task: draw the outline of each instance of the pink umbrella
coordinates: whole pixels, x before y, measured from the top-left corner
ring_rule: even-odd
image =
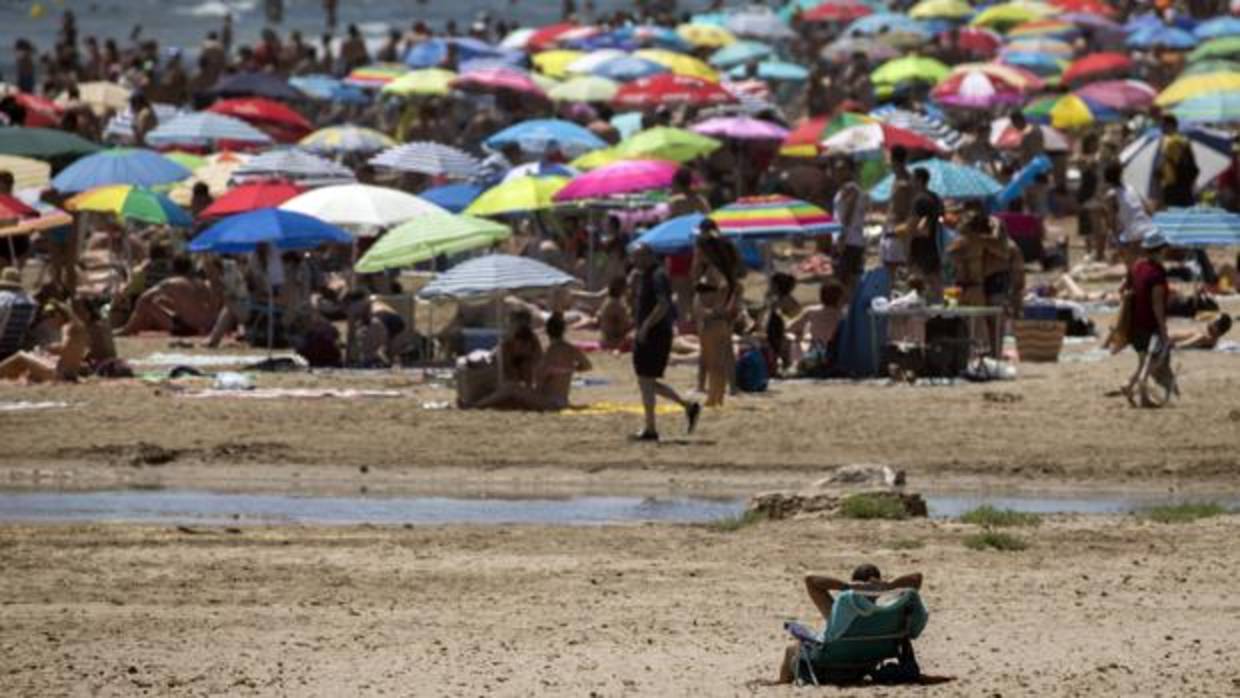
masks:
[[[455,88],[470,89],[481,91],[510,90],[515,92],[537,96],[546,97],[544,91],[525,73],[516,69],[496,67],[467,72],[454,79],[450,85]]]
[[[728,138],[738,140],[775,140],[782,141],[789,133],[788,129],[768,121],[742,116],[718,117],[705,120],[691,127],[692,131],[705,135],[721,138]]]
[[[998,105],[1012,105],[1024,102],[1024,96],[1018,87],[1005,82],[997,77],[978,70],[970,70],[955,75],[935,88],[931,94],[936,102],[949,106],[962,108],[989,109]]]
[[[991,123],[990,136],[990,143],[999,149],[1014,150],[1019,148],[1022,137],[1021,133],[1014,128],[1009,117],[1003,117],[995,120]],[[1042,131],[1044,148],[1048,152],[1071,152],[1071,144],[1066,135],[1056,129],[1046,125],[1034,125]]]
[[[1157,93],[1152,87],[1143,82],[1135,80],[1112,80],[1089,83],[1075,91],[1078,96],[1116,110],[1127,111],[1143,109],[1152,105]]]
[[[575,178],[566,186],[554,195],[555,201],[568,201],[603,198],[616,195],[629,194],[670,187],[675,174],[680,167],[677,163],[658,160],[624,160],[607,165]]]

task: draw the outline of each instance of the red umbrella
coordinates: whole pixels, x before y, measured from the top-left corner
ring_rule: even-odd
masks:
[[[199,218],[215,218],[247,212],[262,208],[274,208],[306,190],[303,188],[284,181],[250,182],[236,187],[223,194],[199,214]]]
[[[29,127],[58,127],[63,113],[63,108],[51,100],[43,97],[27,93],[18,92],[11,95],[26,111],[26,116],[23,125]]]
[[[1082,98],[1087,99],[1113,109],[1120,111],[1140,110],[1152,105],[1157,93],[1151,86],[1143,82],[1134,80],[1110,80],[1091,83],[1076,90],[1075,94]]]
[[[22,218],[37,217],[40,213],[13,196],[0,194],[0,220],[8,221]]]
[[[663,73],[624,84],[613,99],[613,104],[619,107],[630,108],[642,108],[676,104],[686,104],[695,106],[718,105],[737,101],[736,97],[718,84],[694,77],[667,73]]]
[[[451,81],[451,86],[455,88],[484,92],[492,92],[502,90],[506,90],[529,96],[546,97],[546,93],[535,83],[529,75],[519,69],[511,68],[495,67],[464,73]]]
[[[959,30],[954,37],[948,32],[941,33],[938,37],[940,43],[953,43],[961,49],[975,56],[982,57],[991,57],[995,55],[1003,43],[1002,38],[994,32],[980,27],[968,27]]]
[[[848,22],[872,14],[872,8],[856,0],[830,0],[802,14],[802,19],[806,21],[837,22]]]
[[[1068,83],[1093,79],[1106,75],[1127,73],[1134,67],[1134,63],[1128,55],[1120,53],[1093,53],[1085,56],[1071,63],[1062,76],[1062,82]]]
[[[1092,14],[1108,18],[1112,18],[1116,17],[1118,13],[1116,9],[1101,0],[1050,0],[1051,5],[1066,12],[1075,13],[1083,13]]]
[[[531,50],[541,50],[546,48],[555,43],[560,36],[578,28],[578,24],[571,22],[563,22],[540,28],[530,36],[526,43],[526,47]]]
[[[250,97],[217,101],[209,107],[208,111],[241,119],[264,131],[280,142],[294,142],[309,134],[313,129],[313,125],[303,116],[284,104],[266,98]]]

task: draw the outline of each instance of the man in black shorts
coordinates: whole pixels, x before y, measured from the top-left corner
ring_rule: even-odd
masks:
[[[908,259],[911,270],[924,281],[926,299],[931,304],[938,304],[942,302],[942,264],[938,246],[938,237],[943,211],[943,201],[929,188],[930,174],[925,168],[917,168],[912,171],[914,192],[913,207],[913,216],[916,223],[910,242]]]
[[[645,427],[635,438],[642,441],[657,441],[659,437],[656,426],[655,406],[657,397],[661,396],[678,404],[685,410],[689,434],[695,429],[702,408],[698,403],[686,401],[671,387],[661,381],[669,360],[674,333],[675,311],[669,279],[659,259],[648,246],[639,245],[633,253],[638,272],[637,295],[635,313],[636,328],[633,363],[640,389],[645,417]]]

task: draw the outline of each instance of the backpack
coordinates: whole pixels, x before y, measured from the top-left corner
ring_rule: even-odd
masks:
[[[761,350],[756,349],[749,349],[742,353],[736,362],[736,376],[737,388],[743,392],[754,393],[766,391],[769,381],[769,370],[767,361]]]

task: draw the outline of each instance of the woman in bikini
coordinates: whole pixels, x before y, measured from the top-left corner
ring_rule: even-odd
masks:
[[[705,219],[699,229],[692,269],[697,302],[697,313],[701,348],[700,383],[707,395],[705,406],[722,406],[727,389],[734,381],[735,355],[732,343],[733,327],[741,296],[739,277],[741,266],[739,254],[733,244],[720,236],[717,226],[709,219]]]
[[[581,350],[564,339],[565,323],[562,314],[556,313],[547,320],[546,329],[549,341],[534,371],[532,384],[506,381],[496,392],[478,403],[477,408],[516,409],[536,411],[557,411],[568,407],[573,374],[590,370],[592,366],[589,360]]]

